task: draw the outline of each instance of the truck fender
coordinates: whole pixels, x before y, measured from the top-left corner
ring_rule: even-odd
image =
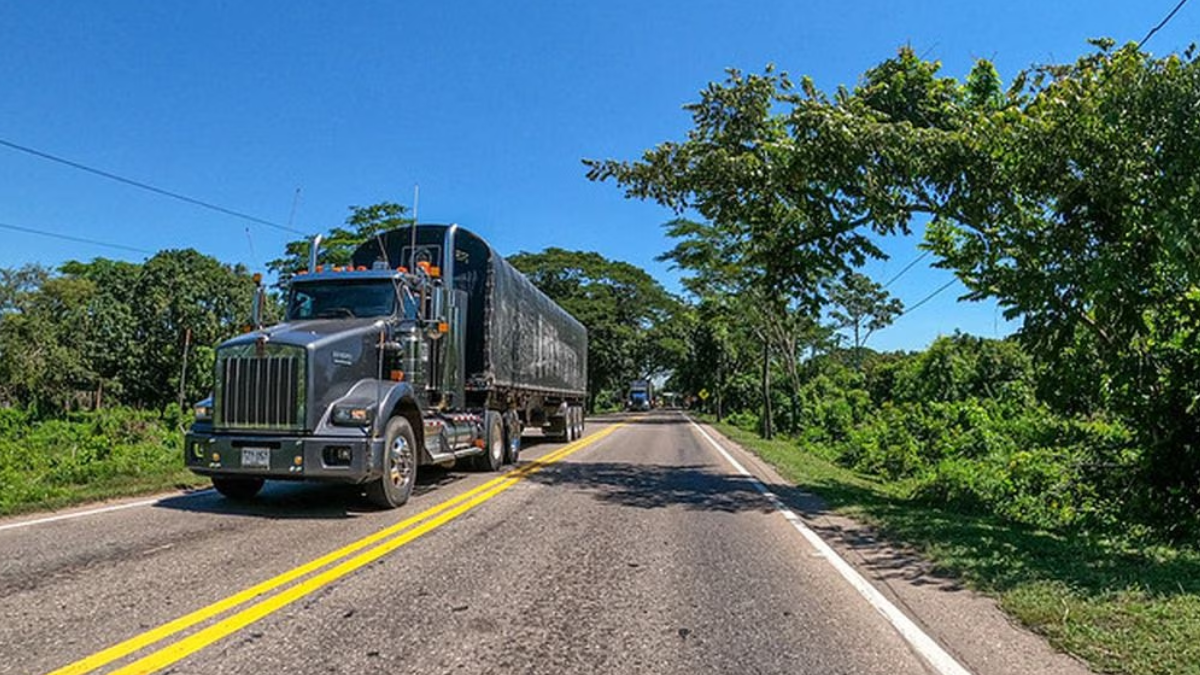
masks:
[[[403,407],[410,407],[415,410],[419,410],[413,388],[408,382],[389,382],[385,383],[390,386],[385,395],[380,398],[379,405],[372,432],[376,436],[382,435],[389,419],[393,416],[393,412]],[[418,445],[424,447],[423,437],[424,429],[419,419],[411,421]]]

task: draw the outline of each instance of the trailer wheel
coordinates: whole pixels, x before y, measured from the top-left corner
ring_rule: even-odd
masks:
[[[575,434],[573,408],[567,407],[563,417],[563,428],[562,440],[569,443],[575,440]]]
[[[585,412],[582,406],[576,406],[577,433],[576,431],[577,438],[582,438],[585,432]]]
[[[484,422],[485,434],[485,454],[475,457],[475,467],[483,471],[498,471],[503,464],[506,452],[503,420],[498,412],[489,410],[485,414]]]
[[[262,488],[265,482],[262,478],[233,477],[223,476],[213,476],[211,480],[215,489],[226,498],[237,501],[247,501],[253,499]]]
[[[383,463],[383,476],[366,486],[366,494],[369,501],[378,506],[385,508],[395,508],[404,504],[411,494],[415,481],[417,469],[416,443],[410,424],[404,417],[397,416],[389,420],[386,427]]]

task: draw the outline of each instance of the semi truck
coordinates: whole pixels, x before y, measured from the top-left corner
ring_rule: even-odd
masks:
[[[215,489],[230,499],[252,499],[268,480],[341,482],[362,485],[369,500],[385,508],[399,507],[409,498],[420,466],[464,463],[492,472],[518,460],[523,430],[530,427],[567,442],[583,435],[587,375],[587,331],[477,235],[457,225],[420,224],[384,232],[357,247],[348,266],[318,266],[319,237],[312,241],[308,269],[287,281],[284,323],[268,327],[259,325],[265,295],[260,279],[251,330],[216,347],[214,392],[195,406],[195,420],[185,440],[186,466],[195,473],[211,477]]]
[[[648,380],[640,379],[631,381],[626,399],[626,410],[635,411],[649,411],[653,405],[654,401],[652,383]]]

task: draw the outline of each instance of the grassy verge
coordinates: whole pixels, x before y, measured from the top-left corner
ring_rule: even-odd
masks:
[[[3,409],[0,413],[0,516],[62,507],[91,501],[156,492],[173,488],[203,485],[208,482],[183,469],[182,437],[177,420],[164,419],[158,413],[118,409],[75,414],[63,419],[39,420],[21,410]]]
[[[996,598],[1004,610],[1063,650],[1080,657],[1100,672],[1150,674],[1200,674],[1200,551],[1143,545],[1111,538],[1054,533],[1011,524],[995,518],[953,512],[904,499],[898,486],[882,483],[848,471],[785,440],[764,441],[734,426],[716,425],[722,433],[770,462],[785,478],[821,496],[834,509],[879,528],[885,535],[915,547],[943,570],[959,577],[972,587]]]

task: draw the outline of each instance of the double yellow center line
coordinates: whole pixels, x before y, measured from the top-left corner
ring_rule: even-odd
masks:
[[[233,595],[56,670],[47,675],[84,675],[253,600],[257,601],[229,616],[190,635],[111,672],[111,675],[142,675],[158,671],[269,615],[376,560],[473,509],[511,487],[526,477],[606,437],[622,425],[617,424],[581,439],[403,521]],[[258,598],[338,562],[338,564],[266,598]]]

